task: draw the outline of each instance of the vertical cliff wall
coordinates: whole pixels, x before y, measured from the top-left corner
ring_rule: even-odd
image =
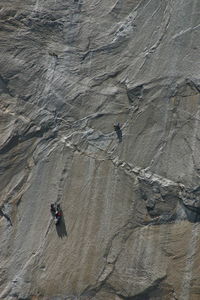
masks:
[[[200,2],[196,0],[51,0],[47,1],[41,0],[1,0],[0,7],[0,214],[0,299],[13,300],[160,300],[200,300],[200,274],[199,270],[200,250],[200,57]],[[50,212],[50,203],[60,203],[63,214],[61,223],[56,227]],[[118,121],[122,128],[116,132],[113,127]]]

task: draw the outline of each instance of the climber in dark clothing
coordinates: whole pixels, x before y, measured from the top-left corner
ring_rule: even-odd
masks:
[[[116,132],[121,130],[120,125],[118,122],[115,126],[114,124],[114,129]]]
[[[118,140],[120,141],[118,142],[122,142],[122,131],[119,123],[118,123],[114,125],[114,129],[117,135]]]

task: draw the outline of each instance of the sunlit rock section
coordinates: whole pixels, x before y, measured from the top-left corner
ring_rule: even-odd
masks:
[[[200,2],[196,0],[133,0],[46,0],[1,0],[0,8],[0,191],[0,299],[5,300],[190,300],[198,300],[200,296],[199,254],[200,250],[200,95],[200,62],[199,58],[200,40]],[[57,227],[50,211],[50,203],[61,204],[62,218]]]

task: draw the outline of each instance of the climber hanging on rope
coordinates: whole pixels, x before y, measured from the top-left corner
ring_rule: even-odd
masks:
[[[57,206],[55,216],[55,223],[57,226],[60,222],[62,216],[62,212],[60,206],[60,204],[57,204]]]
[[[122,142],[122,131],[119,123],[115,124],[114,125],[114,129],[117,135],[119,142]]]
[[[114,129],[116,132],[120,130],[121,130],[120,125],[119,123],[118,123],[114,125]]]
[[[51,204],[50,209],[51,213],[54,218],[55,223],[57,226],[60,222],[62,215],[62,211],[60,207],[60,204]]]

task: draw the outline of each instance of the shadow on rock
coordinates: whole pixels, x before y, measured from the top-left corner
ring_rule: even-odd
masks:
[[[61,213],[62,211],[62,216],[59,222],[56,226],[56,230],[58,235],[60,238],[67,237],[67,232],[65,222],[64,216],[62,210]]]
[[[187,216],[188,221],[190,221],[192,223],[200,222],[200,209],[199,207],[185,206],[185,212]]]

